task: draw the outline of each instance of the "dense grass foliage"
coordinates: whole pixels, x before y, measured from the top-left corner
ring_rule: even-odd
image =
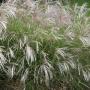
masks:
[[[49,12],[48,16],[44,17],[40,14],[44,13],[43,15],[48,15],[44,12],[47,11],[47,7],[45,5],[44,11],[40,11],[36,8],[37,12],[31,12],[31,7],[26,7],[20,6],[20,8],[17,4],[18,9],[14,9],[16,10],[15,14],[12,9],[10,15],[6,14],[5,15],[4,17],[9,17],[4,19],[7,23],[1,23],[2,26],[0,34],[0,90],[52,90],[89,90],[90,88],[90,36],[90,30],[89,32],[90,24],[90,19],[87,14],[88,14],[89,9],[87,8],[85,4],[81,6],[75,5],[72,9],[69,5],[63,6],[59,3],[57,4],[60,5],[58,9],[61,11],[62,9],[62,12],[60,18],[59,17],[60,21],[57,26],[57,24],[58,20],[57,20],[57,15],[59,14],[55,14],[54,19],[53,16],[48,17],[50,13]],[[40,8],[42,6],[39,6],[39,10]],[[49,19],[51,20],[46,20]]]
[[[68,0],[72,3],[79,3],[77,4],[81,5],[85,3],[87,3],[90,7],[90,1],[88,0]]]

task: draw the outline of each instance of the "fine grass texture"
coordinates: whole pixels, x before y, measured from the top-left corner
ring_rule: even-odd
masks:
[[[5,19],[2,19],[8,22],[7,23],[1,23],[2,28],[0,32],[0,85],[0,90],[89,90],[90,88],[90,54],[90,30],[89,32],[90,24],[90,19],[88,15],[89,10],[90,9],[86,7],[86,3],[79,7],[76,3],[72,8],[68,5],[63,5],[59,2],[52,3],[52,2],[42,4],[38,2],[32,2],[35,3],[35,8],[37,9],[34,9],[33,5],[30,8],[27,3],[30,1],[26,0],[27,2],[20,2],[16,1],[12,2],[8,1],[5,5],[4,8],[6,5],[13,6],[9,8],[14,8],[15,11],[14,11],[8,14],[10,16],[7,16],[7,12],[5,12]],[[2,7],[2,9],[0,9],[4,12]],[[52,16],[52,13],[56,13],[54,14]],[[42,9],[41,7],[43,7],[43,11]],[[61,13],[59,12],[62,11]],[[42,16],[45,15],[44,17]]]

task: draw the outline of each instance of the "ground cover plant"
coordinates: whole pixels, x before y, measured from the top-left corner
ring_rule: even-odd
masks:
[[[0,12],[2,11],[3,12],[0,19],[0,90],[89,90],[90,88],[90,54],[90,30],[90,19],[88,15],[89,9],[88,7],[87,9],[86,3],[79,7],[76,3],[72,8],[68,5],[64,5],[60,3],[62,2],[43,2],[45,3],[39,2],[29,2],[29,0],[19,2],[21,1],[16,0],[12,2],[12,0],[9,0],[8,2],[1,5],[0,8]],[[54,13],[53,15],[51,14]]]

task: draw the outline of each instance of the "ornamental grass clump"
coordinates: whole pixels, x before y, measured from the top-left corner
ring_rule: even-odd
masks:
[[[41,22],[38,22],[34,19],[32,18],[33,16],[31,12],[29,10],[30,8],[25,9],[21,6],[16,5],[17,8],[20,8],[16,10],[16,15],[13,17],[6,18],[8,22],[2,39],[0,39],[0,90],[85,90],[85,89],[89,90],[90,88],[90,59],[90,49],[90,42],[89,38],[90,34],[89,29],[90,25],[89,21],[90,19],[87,15],[89,10],[86,6],[86,4],[85,4],[81,6],[76,5],[71,8],[69,7],[71,6],[62,6],[62,5],[57,9],[63,10],[65,14],[65,18],[61,13],[61,20],[58,16],[58,19],[60,20],[60,24],[56,24],[58,21],[55,21],[55,22],[51,24],[52,20],[49,23],[46,19],[51,17],[40,17],[43,19],[37,19]],[[55,15],[53,19],[56,20],[58,14]],[[42,21],[44,24],[44,20],[47,24],[47,25],[42,24]],[[67,19],[71,20],[68,24]],[[49,11],[48,15],[50,14],[50,12]],[[35,15],[38,17],[38,14]],[[28,13],[26,13],[27,11],[28,9]],[[55,9],[54,11],[51,12],[55,12]],[[40,13],[39,14],[42,16]]]

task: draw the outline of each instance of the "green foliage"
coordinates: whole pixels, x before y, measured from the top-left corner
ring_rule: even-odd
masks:
[[[43,26],[42,23],[34,21],[31,16],[32,15],[25,14],[25,16],[20,16],[9,18],[8,19],[7,28],[5,33],[4,31],[3,39],[1,36],[0,40],[0,90],[1,89],[5,90],[2,88],[4,87],[7,88],[15,90],[19,90],[20,89],[24,90],[24,88],[27,90],[49,90],[47,89],[54,90],[85,90],[85,89],[89,90],[90,88],[90,54],[90,34],[89,30],[90,24],[90,20],[88,16],[87,15],[88,9],[87,9],[85,4],[80,7],[76,5],[75,5],[72,10],[69,6],[62,7],[66,13],[66,14],[70,12],[71,18],[71,23],[67,24],[63,24],[62,26],[57,26],[51,25]],[[6,81],[8,82],[5,82],[1,88],[1,84]]]

